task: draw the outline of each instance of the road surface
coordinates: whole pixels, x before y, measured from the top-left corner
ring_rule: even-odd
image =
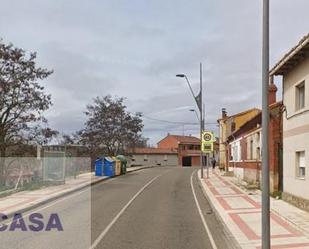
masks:
[[[30,249],[39,248],[59,248],[90,249],[94,248],[111,249],[181,249],[230,248],[228,238],[224,233],[221,224],[216,219],[197,182],[196,168],[164,167],[158,167],[134,172],[126,175],[108,180],[89,188],[58,200],[31,212],[23,215],[28,231],[17,230],[0,232],[0,248],[17,248]],[[64,231],[57,230],[33,232],[28,227],[31,223],[28,215],[35,212],[43,215],[45,228],[52,213],[57,214]]]

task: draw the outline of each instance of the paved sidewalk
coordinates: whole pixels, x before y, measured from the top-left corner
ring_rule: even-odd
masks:
[[[246,249],[261,249],[261,196],[260,191],[245,191],[234,184],[235,178],[231,177],[222,177],[218,171],[214,172],[210,171],[209,179],[200,180],[201,185],[204,192],[210,200],[214,210],[221,219],[227,229],[233,236],[240,247]],[[296,248],[309,249],[309,213],[303,211],[281,200],[271,199],[271,241],[273,249],[288,249]]]
[[[52,186],[46,187],[38,190],[28,191],[23,191],[15,193],[6,197],[0,198],[0,213],[10,216],[14,215],[16,213],[21,213],[35,208],[46,203],[50,202],[54,200],[92,185],[105,180],[110,177],[103,176],[99,177],[94,175],[94,172],[79,175],[75,179],[73,178],[66,179],[66,183],[64,185]],[[128,173],[150,167],[144,167],[140,166],[138,167],[130,167],[126,169]]]

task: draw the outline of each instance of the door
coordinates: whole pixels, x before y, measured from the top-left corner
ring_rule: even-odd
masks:
[[[182,164],[184,167],[188,167],[192,166],[192,161],[190,156],[186,156],[182,158]]]

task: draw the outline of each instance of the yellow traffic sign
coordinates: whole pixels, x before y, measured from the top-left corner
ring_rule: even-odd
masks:
[[[213,143],[203,143],[202,146],[202,151],[205,153],[212,153],[214,149],[213,148]]]
[[[209,131],[204,131],[202,134],[202,142],[205,143],[213,143],[215,141],[214,137],[214,133]]]
[[[204,131],[202,134],[202,151],[205,153],[209,153],[213,152],[214,148],[214,141],[215,141],[214,137],[214,133],[209,131]]]

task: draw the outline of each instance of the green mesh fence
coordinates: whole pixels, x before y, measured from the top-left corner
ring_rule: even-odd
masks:
[[[64,182],[65,180],[65,160],[66,160],[64,152],[56,151],[44,151],[43,164],[43,181],[54,182]]]

